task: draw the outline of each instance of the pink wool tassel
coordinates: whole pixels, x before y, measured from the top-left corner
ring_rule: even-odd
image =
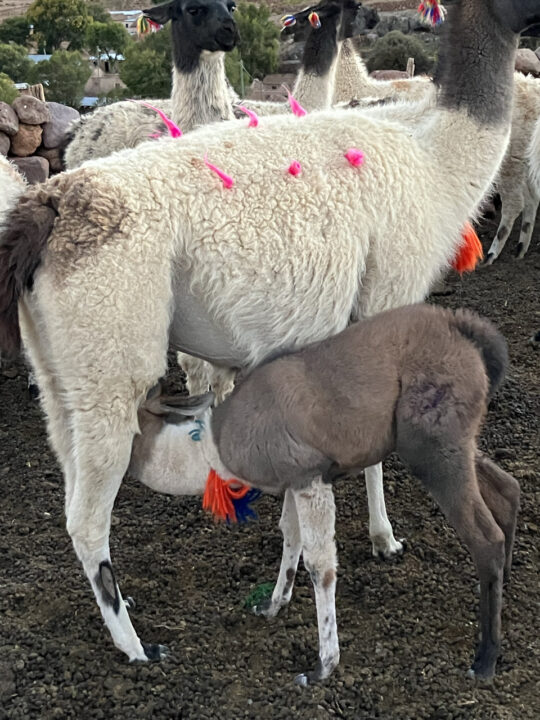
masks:
[[[228,175],[213,164],[209,162],[207,158],[207,154],[205,154],[204,161],[207,167],[217,175],[222,181],[225,188],[230,189],[234,184],[233,178]]]
[[[255,112],[239,104],[238,109],[245,113],[250,119],[247,127],[257,127],[259,123],[259,118]]]
[[[302,172],[302,168],[300,163],[297,161],[293,161],[290,165],[287,172],[293,176],[297,176]]]
[[[169,131],[169,135],[174,138],[180,138],[183,134],[180,128],[171,120],[168,117],[165,113],[156,107],[144,101],[135,101],[147,107],[148,107],[156,112],[164,123]]]
[[[355,148],[350,148],[344,155],[348,162],[354,167],[359,167],[364,164],[365,156],[363,152]]]
[[[301,117],[306,116],[307,112],[298,102],[292,95],[289,90],[287,90],[288,94],[288,101],[291,108],[292,113],[297,117]]]

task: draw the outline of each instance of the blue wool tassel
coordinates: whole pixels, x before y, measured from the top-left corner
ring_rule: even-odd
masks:
[[[256,511],[249,505],[261,497],[262,493],[261,491],[255,488],[251,488],[248,493],[239,499],[233,499],[234,506],[238,523],[244,523],[251,519],[256,520],[258,517]]]

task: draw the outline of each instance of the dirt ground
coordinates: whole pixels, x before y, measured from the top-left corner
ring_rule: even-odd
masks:
[[[453,307],[468,306],[495,320],[508,339],[512,363],[509,379],[492,404],[481,444],[486,451],[521,481],[523,493],[512,580],[505,590],[502,654],[494,684],[477,687],[465,678],[475,642],[477,601],[475,573],[468,555],[435,507],[394,457],[385,464],[387,504],[397,537],[407,538],[407,551],[398,563],[386,564],[371,558],[363,481],[337,484],[337,535],[340,564],[337,603],[342,662],[332,679],[304,690],[293,684],[294,675],[315,665],[317,636],[313,598],[308,576],[302,568],[290,607],[271,622],[251,615],[242,603],[257,584],[275,580],[280,556],[279,500],[265,497],[258,505],[260,522],[237,528],[216,527],[201,510],[200,500],[159,496],[128,479],[120,491],[113,518],[112,557],[123,593],[136,599],[133,622],[144,641],[166,643],[171,653],[162,663],[131,664],[113,647],[64,528],[62,478],[48,447],[39,405],[27,397],[25,369],[17,365],[0,370],[0,718],[199,718],[312,719],[332,718],[531,720],[540,718],[539,525],[539,354],[526,341],[540,326],[539,287],[540,256],[537,229],[534,244],[524,262],[512,260],[515,236],[498,263],[462,279],[453,277],[453,294],[435,301]],[[486,248],[492,225],[482,237]]]

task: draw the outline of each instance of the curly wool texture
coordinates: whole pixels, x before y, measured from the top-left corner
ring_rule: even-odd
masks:
[[[2,226],[8,214],[14,207],[19,197],[28,186],[24,178],[15,166],[6,158],[0,154],[0,227]]]
[[[66,316],[81,335],[76,345],[89,354],[82,366],[101,365],[104,357],[122,357],[127,366],[117,372],[143,374],[140,367],[160,367],[149,375],[153,382],[162,372],[170,318],[172,263],[179,262],[191,272],[192,288],[243,353],[246,365],[261,362],[270,347],[297,347],[343,329],[351,319],[422,299],[435,279],[454,257],[461,230],[492,180],[495,163],[486,163],[486,157],[500,158],[506,144],[506,132],[481,128],[464,114],[430,109],[427,104],[416,127],[405,129],[391,120],[395,107],[377,107],[360,113],[343,110],[315,113],[304,118],[268,117],[255,132],[233,122],[202,129],[178,140],[162,140],[159,152],[153,142],[88,164],[82,169],[48,181],[48,192],[58,195],[58,214],[45,263],[48,271],[35,278],[44,307],[54,306],[50,321],[63,336]],[[205,152],[236,181],[229,191],[202,162]],[[342,154],[350,147],[359,147],[367,158],[361,168],[352,168]],[[303,173],[286,181],[291,156],[301,162]],[[470,146],[456,155],[453,138],[471,138]],[[157,355],[147,346],[151,335]],[[442,189],[434,197],[432,187]]]

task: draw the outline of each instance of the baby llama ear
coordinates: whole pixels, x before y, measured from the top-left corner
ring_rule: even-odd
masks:
[[[174,17],[174,8],[176,4],[176,0],[172,0],[171,2],[167,2],[142,11],[143,15],[159,25],[164,25]]]
[[[169,423],[176,424],[183,421],[187,418],[199,416],[214,404],[215,400],[215,394],[210,391],[202,395],[185,397],[186,396],[163,396],[160,401],[160,413],[165,421]]]

